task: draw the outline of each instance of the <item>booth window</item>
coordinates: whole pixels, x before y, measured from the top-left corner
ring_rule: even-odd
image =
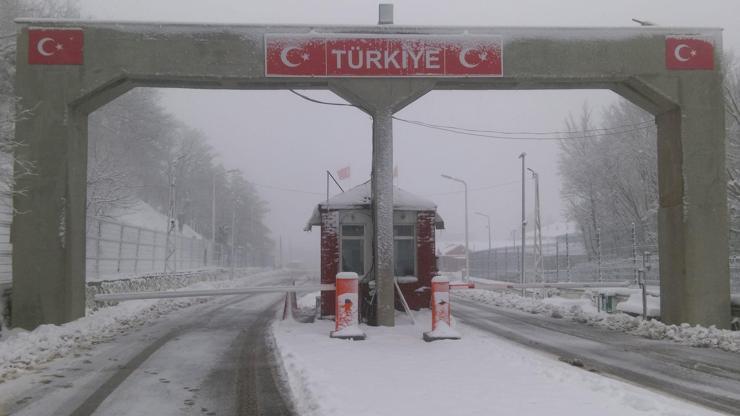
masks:
[[[341,225],[341,266],[343,272],[356,272],[361,278],[364,273],[364,225]]]
[[[415,256],[416,254],[414,236],[414,225],[394,225],[394,273],[396,277],[407,276],[416,276],[415,268],[416,262]]]

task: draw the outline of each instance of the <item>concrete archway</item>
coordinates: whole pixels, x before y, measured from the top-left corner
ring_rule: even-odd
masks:
[[[720,70],[721,34],[720,29],[666,28],[569,29],[565,28],[486,28],[279,26],[233,26],[20,20],[19,25],[16,93],[22,107],[34,111],[16,124],[16,137],[25,143],[16,156],[36,162],[37,175],[17,178],[17,186],[28,191],[13,198],[17,213],[12,224],[13,261],[12,324],[29,329],[44,323],[63,323],[85,315],[85,216],[88,113],[137,86],[229,89],[331,89],[373,116],[373,189],[375,204],[375,268],[380,295],[379,321],[393,326],[393,297],[391,212],[383,201],[392,200],[392,114],[432,89],[611,89],[654,115],[658,126],[659,218],[659,242],[662,316],[665,322],[728,326],[730,314],[724,115]],[[354,77],[319,73],[267,75],[266,37],[386,38],[396,36],[414,42],[463,40],[479,37],[496,38],[506,59],[499,61],[501,73],[449,75],[438,73]],[[43,61],[52,51],[43,39],[54,32],[77,39],[80,55],[64,55],[65,61]],[[295,56],[286,63],[295,66]],[[700,60],[692,59],[698,49]]]

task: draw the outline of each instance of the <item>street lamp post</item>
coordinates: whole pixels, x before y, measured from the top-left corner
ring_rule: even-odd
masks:
[[[236,223],[236,213],[238,202],[237,196],[235,192],[234,185],[234,179],[231,175],[241,172],[237,169],[231,169],[226,172],[230,177],[232,197],[232,211],[230,245],[230,279],[234,280],[235,268],[235,245]]]
[[[216,236],[216,173],[214,172],[212,176],[212,185],[211,218],[211,235],[210,248],[209,252],[206,257],[206,265],[215,260],[215,250],[216,244],[215,240]]]
[[[236,223],[236,212],[237,204],[236,199],[234,199],[232,209],[231,229],[230,248],[230,279],[233,280],[235,272],[235,245]]]
[[[469,238],[468,215],[468,188],[467,184],[464,180],[447,175],[443,174],[442,173],[441,177],[457,182],[462,183],[464,187],[465,208],[465,276],[465,280],[469,280]]]
[[[533,240],[534,264],[534,269],[535,281],[544,280],[541,227],[541,217],[539,191],[539,174],[531,168],[527,168],[532,174],[534,181],[534,191],[535,195],[534,200],[534,217]]]
[[[492,234],[492,230],[490,220],[490,215],[485,214],[480,212],[477,212],[474,214],[485,217],[487,219],[488,237],[488,241],[487,264],[487,277],[489,280],[491,276],[490,269],[490,262],[492,246],[491,247],[492,240],[491,236]]]

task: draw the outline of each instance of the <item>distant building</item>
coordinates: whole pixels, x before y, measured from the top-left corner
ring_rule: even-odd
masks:
[[[373,248],[373,223],[371,205],[371,185],[368,181],[317,205],[304,230],[308,231],[314,226],[321,226],[321,283],[334,285],[337,272],[355,271],[360,277],[361,316],[373,323],[371,303],[374,295]],[[407,302],[413,310],[429,306],[431,281],[437,270],[435,250],[435,229],[442,229],[445,223],[437,213],[435,203],[394,186],[394,228],[394,267],[396,279]],[[321,316],[334,315],[334,292],[323,292],[321,298]],[[396,294],[397,306],[400,306],[398,294]]]
[[[438,261],[439,271],[447,273],[460,272],[464,270],[466,262],[466,253],[464,244],[458,244],[448,244],[440,250],[438,252],[439,261]]]

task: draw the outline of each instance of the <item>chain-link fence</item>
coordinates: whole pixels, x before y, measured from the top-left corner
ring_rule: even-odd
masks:
[[[597,242],[592,249],[586,249],[583,239],[579,234],[563,235],[547,239],[542,245],[541,255],[535,255],[535,247],[530,244],[525,248],[525,278],[527,282],[583,282],[606,281],[625,281],[636,282],[638,269],[645,268],[647,284],[659,285],[659,261],[657,244],[618,244],[618,240],[599,237]],[[520,282],[521,246],[506,246],[485,250],[470,252],[470,275],[502,281]],[[736,293],[740,292],[740,252],[729,257],[732,292]]]
[[[2,286],[9,285],[11,281],[12,265],[12,252],[10,242],[10,228],[12,220],[12,210],[4,197],[0,197],[0,295],[2,292]]]

